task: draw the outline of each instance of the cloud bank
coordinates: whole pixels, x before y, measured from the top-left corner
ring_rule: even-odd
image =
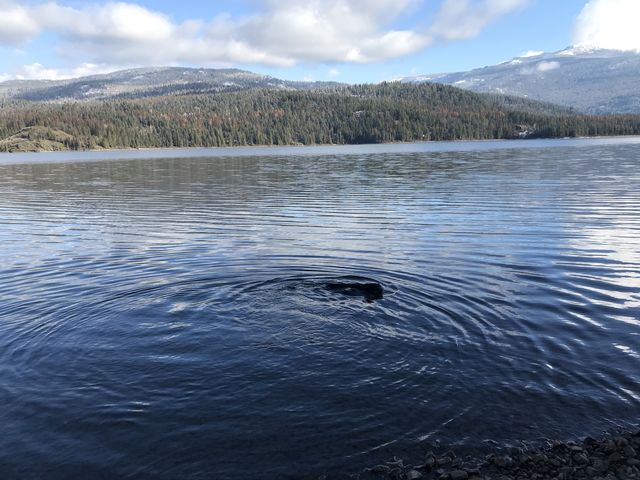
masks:
[[[54,80],[60,80],[109,73],[126,67],[119,67],[112,65],[99,65],[88,63],[83,63],[77,66],[66,68],[49,68],[38,62],[30,64],[23,65],[16,69],[10,74],[0,74],[0,82],[8,80],[35,80],[39,79]]]
[[[500,17],[515,10],[524,7],[529,0],[486,0],[482,1],[462,0],[445,0],[436,19],[431,31],[434,36],[446,40],[461,40],[476,36],[486,27]]]
[[[57,39],[57,54],[68,63],[100,65],[171,65],[184,64],[211,65],[258,64],[269,66],[287,67],[303,63],[367,63],[380,62],[413,54],[436,42],[468,39],[477,35],[496,19],[526,4],[530,0],[443,0],[432,25],[425,27],[397,27],[405,24],[410,14],[418,11],[423,0],[254,0],[256,10],[250,15],[238,18],[224,13],[213,18],[176,22],[168,16],[133,3],[117,2],[87,4],[79,7],[53,1],[25,5],[13,0],[0,0],[0,45],[23,47],[43,33],[53,33]],[[32,71],[53,78],[60,73],[38,65]]]
[[[637,24],[640,19],[640,0],[591,0],[585,6],[577,20],[574,31],[573,42],[576,46],[621,50],[631,50],[640,51],[640,29]]]

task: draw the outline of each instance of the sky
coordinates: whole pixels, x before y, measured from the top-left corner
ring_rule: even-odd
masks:
[[[640,0],[204,0],[132,0],[125,2],[94,0],[0,0],[0,81],[15,79],[59,79],[145,66],[236,67],[291,80],[331,80],[354,83],[376,82],[421,74],[462,71],[498,63],[531,52],[560,50],[572,45],[640,51]]]

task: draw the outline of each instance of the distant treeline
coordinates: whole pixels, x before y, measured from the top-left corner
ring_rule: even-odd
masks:
[[[27,127],[45,127],[69,134],[62,139],[65,148],[73,149],[260,145],[321,144],[352,144],[433,140],[534,138],[640,134],[640,116],[585,116],[563,108],[522,99],[478,94],[439,84],[418,84],[385,83],[378,85],[363,85],[311,91],[267,90],[179,95],[91,102],[63,103],[13,103],[0,106],[0,140],[9,138]],[[0,142],[0,150],[11,150],[11,142]]]

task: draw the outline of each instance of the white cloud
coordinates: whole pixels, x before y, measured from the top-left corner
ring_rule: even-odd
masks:
[[[116,42],[140,42],[148,44],[163,41],[182,32],[164,15],[150,11],[138,5],[125,3],[110,3],[101,6],[91,5],[79,10],[74,8],[62,6],[55,3],[47,3],[34,10],[34,14],[39,21],[43,28],[61,32],[68,37],[75,39]]]
[[[527,5],[530,0],[484,0],[480,1],[462,0],[444,0],[431,31],[434,36],[447,40],[461,40],[475,37],[492,22],[504,15]]]
[[[49,68],[39,63],[33,63],[19,67],[13,74],[0,75],[0,82],[12,79],[19,80],[33,80],[37,79],[48,80],[60,80],[100,74],[104,73],[108,73],[118,69],[118,67],[85,63],[73,68],[65,69]]]
[[[539,62],[536,67],[539,72],[545,72],[552,71],[557,69],[561,66],[559,62],[555,61],[542,61],[544,62]]]
[[[396,19],[414,6],[416,0],[308,0],[304,2],[285,0],[267,0],[268,11],[239,22],[229,22],[225,31],[237,40],[255,49],[262,49],[279,59],[279,63],[284,65],[297,63],[301,61],[365,63],[385,60],[412,53],[426,46],[427,42],[425,37],[411,30],[395,30],[392,25]]]
[[[541,61],[532,66],[528,66],[520,70],[520,74],[527,75],[540,74],[552,71],[557,69],[561,67],[560,63],[556,61]]]
[[[31,16],[29,11],[25,8],[8,2],[0,1],[0,44],[20,45],[38,33],[40,28],[36,19]]]
[[[379,62],[416,53],[434,42],[471,38],[496,19],[526,4],[528,0],[442,0],[441,10],[431,28],[397,27],[398,23],[419,7],[423,0],[254,0],[255,12],[242,18],[224,14],[209,20],[198,19],[179,23],[165,15],[133,3],[116,2],[72,6],[54,1],[35,3],[28,8],[21,6],[13,0],[0,0],[0,45],[21,45],[44,32],[56,33],[58,57],[69,64],[80,61],[98,65],[166,65],[187,64],[210,65],[258,64],[285,67],[303,63],[364,63]],[[19,75],[28,76],[41,74],[49,78],[67,74],[41,66],[30,69],[27,65]]]
[[[260,9],[252,15],[236,19],[224,14],[207,23],[201,20],[177,23],[164,15],[131,3],[109,3],[78,8],[52,2],[40,4],[27,9],[10,2],[0,0],[0,43],[19,44],[43,31],[53,31],[61,37],[60,54],[68,56],[82,55],[91,62],[142,63],[192,63],[209,64],[258,63],[280,66],[288,66],[303,62],[351,62],[362,63],[380,61],[415,52],[427,44],[425,37],[411,30],[396,30],[393,25],[400,15],[409,11],[419,0],[308,0],[304,2],[289,0],[262,0]]]
[[[335,78],[340,76],[340,72],[338,69],[332,68],[327,72],[327,76],[331,78]]]
[[[544,54],[544,52],[542,51],[530,50],[523,53],[518,57],[521,58],[529,58],[539,56]]]
[[[591,0],[585,6],[577,20],[574,31],[573,39],[574,45],[579,46],[623,50],[633,50],[640,51],[640,29],[637,24],[640,19],[640,0]]]

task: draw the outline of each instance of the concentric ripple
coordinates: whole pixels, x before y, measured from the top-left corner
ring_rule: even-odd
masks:
[[[481,451],[488,442],[509,445],[550,437],[568,439],[632,425],[640,415],[640,149],[629,144],[491,151],[411,152],[346,155],[174,159],[0,166],[0,368],[0,476],[11,478],[302,478],[355,471],[395,455],[416,456],[435,442],[465,451]]]

